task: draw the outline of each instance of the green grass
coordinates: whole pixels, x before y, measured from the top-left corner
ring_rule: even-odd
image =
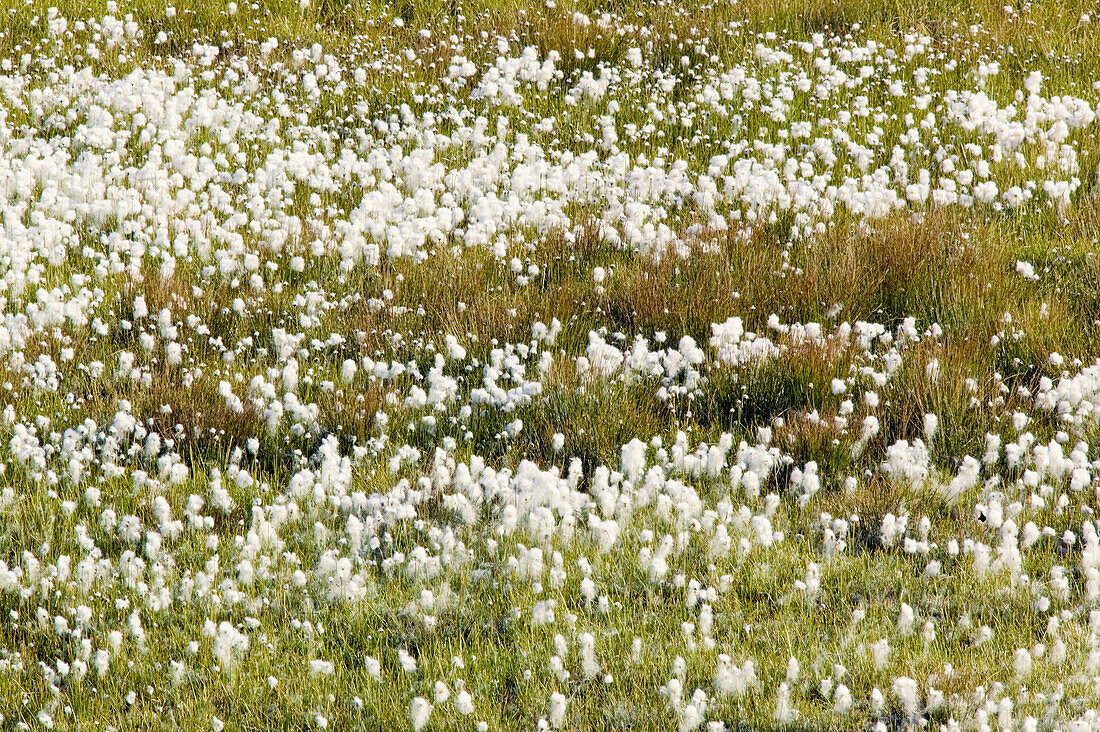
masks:
[[[901,54],[872,60],[876,74],[910,84],[899,98],[882,85],[791,99],[786,121],[835,116],[865,94],[875,113],[851,123],[853,140],[876,132],[883,164],[910,126],[917,65],[936,65],[928,90],[977,89],[973,68],[995,58],[1002,68],[982,89],[1005,106],[1036,69],[1049,89],[1095,101],[1100,25],[1095,2],[1032,2],[1009,13],[1002,2],[808,0],[781,5],[748,0],[682,9],[672,3],[622,2],[298,2],[214,3],[123,2],[114,14],[140,31],[95,58],[87,52],[108,3],[0,2],[0,59],[13,61],[0,78],[0,151],[23,167],[62,137],[69,170],[80,157],[133,162],[168,150],[120,111],[117,124],[133,133],[101,147],[88,137],[91,101],[56,104],[56,75],[67,63],[113,80],[139,69],[191,68],[193,87],[256,114],[256,128],[234,136],[210,121],[186,135],[186,153],[224,159],[194,198],[196,214],[184,205],[143,229],[117,208],[75,216],[63,249],[33,252],[41,271],[4,280],[2,315],[19,342],[3,354],[0,399],[16,416],[2,427],[3,486],[12,488],[0,525],[0,730],[44,727],[42,711],[58,729],[209,729],[215,716],[230,729],[410,729],[409,702],[446,682],[451,699],[436,703],[426,729],[534,729],[549,715],[552,692],[569,698],[564,729],[670,730],[682,720],[663,695],[681,656],[684,704],[701,688],[709,701],[704,717],[735,729],[901,729],[910,723],[890,686],[902,675],[945,694],[942,708],[923,710],[930,726],[970,720],[988,700],[1013,699],[1016,725],[1028,714],[1053,725],[1095,709],[1098,690],[1082,539],[1059,541],[1100,510],[1096,481],[1072,491],[1067,473],[1030,479],[1034,445],[1096,443],[1095,423],[1069,424],[1033,406],[1037,390],[1100,359],[1096,123],[1068,132],[1081,184],[1064,212],[1041,195],[1020,210],[917,205],[873,219],[839,208],[812,237],[794,211],[766,207],[720,228],[699,198],[672,191],[645,200],[684,254],[612,241],[614,205],[640,193],[594,189],[558,204],[548,223],[529,207],[477,245],[454,232],[403,258],[387,254],[390,231],[367,237],[380,248],[377,265],[310,250],[355,216],[365,194],[402,175],[401,156],[428,146],[447,172],[464,168],[498,144],[510,167],[486,188],[507,197],[521,132],[551,160],[597,150],[589,177],[605,176],[612,153],[599,147],[601,116],[616,115],[621,154],[681,162],[694,181],[733,140],[780,142],[782,125],[738,91],[736,117],[703,102],[707,69],[746,64],[775,87],[815,68],[806,53],[770,68],[755,60],[755,44],[811,41],[814,33],[869,39]],[[623,350],[645,337],[652,351],[691,336],[706,354],[695,375],[599,377],[577,371],[594,331]],[[465,55],[480,71],[527,46],[562,57],[547,91],[521,85],[518,104],[478,99],[446,78],[452,56]],[[1047,534],[1021,554],[1021,567],[981,569],[948,543],[983,542],[995,561],[1001,533],[981,518],[995,491]],[[269,427],[253,376],[284,387],[274,328],[301,334],[297,398],[318,413]],[[538,517],[510,528],[503,518],[520,482],[568,476],[576,460],[574,506],[550,509],[553,531],[539,539]],[[24,230],[51,216],[49,171],[0,190],[5,237],[45,242]],[[710,349],[711,325],[734,315],[784,348],[778,357],[729,368]],[[1013,412],[1029,414],[1024,465],[993,461],[961,496],[941,495],[968,455],[981,461],[989,434],[1013,442]],[[331,183],[294,173],[276,196],[252,174],[283,149],[324,157],[335,170]],[[444,365],[460,397],[437,410],[407,401],[449,336],[468,353]],[[88,319],[20,331],[53,287],[78,292],[89,274]],[[988,139],[940,117],[912,164],[929,167]],[[447,501],[457,474],[483,467],[521,479],[494,486],[468,519]],[[731,484],[730,467],[770,428],[773,461],[755,494]],[[913,486],[883,471],[891,444],[925,441],[930,475]],[[716,654],[754,660],[758,682],[738,697],[714,697]],[[842,323],[879,322],[893,336],[912,317],[920,340],[897,347],[889,337],[859,348],[836,334]],[[158,496],[184,524],[178,537],[127,539],[103,520],[104,508],[164,534]],[[326,80],[312,96],[301,75],[314,42],[341,64],[344,87]],[[1057,615],[1067,659],[1056,665],[1044,653],[1024,679],[1012,668],[1015,650],[1054,644],[1047,625]],[[161,334],[147,353],[140,338],[164,307],[181,333],[182,364],[169,365]],[[649,444],[642,476],[601,489],[600,469],[620,471],[624,446],[636,437]],[[226,666],[202,628],[207,621],[245,631],[250,645]],[[1035,177],[1042,143],[1022,146],[1028,168],[1006,163],[991,174],[1001,192]],[[605,66],[624,71],[608,96],[565,102],[566,93]],[[509,390],[537,377],[542,392],[505,409],[472,399],[476,388]],[[772,315],[784,323],[822,323],[825,344],[798,344],[768,328]],[[322,570],[326,555],[345,558],[359,590],[343,598]],[[776,695],[793,655],[803,670],[789,685],[796,721],[776,720]],[[216,251],[260,254],[257,273],[218,274]],[[109,431],[122,402],[161,446]],[[399,514],[371,526],[357,551],[348,515],[375,518],[389,499]],[[885,515],[908,516],[910,549],[881,540]],[[59,389],[36,389],[34,364],[43,353],[59,364]],[[578,637],[592,632],[601,673],[583,679]],[[515,576],[522,550],[543,550],[542,580]],[[483,115],[485,144],[440,142]],[[852,690],[852,712],[838,715],[823,679]],[[563,327],[554,344],[534,344],[532,327],[558,318]],[[599,525],[613,511],[623,529],[610,548],[600,548]],[[265,213],[211,234],[258,195]],[[408,369],[390,380],[363,373],[363,358]],[[794,480],[816,462],[821,490],[805,498]],[[929,56],[904,59],[905,35],[928,35]],[[19,425],[45,444],[39,460],[21,455]],[[718,470],[703,469],[709,449],[726,441],[733,447]],[[215,509],[211,470],[218,470],[233,507]],[[203,68],[191,53],[195,42],[219,46],[219,57]],[[122,352],[137,354],[138,377],[114,378]],[[194,493],[212,525],[195,529],[185,508]],[[828,552],[834,518],[847,520],[846,548]],[[48,37],[49,6],[69,20],[68,35]],[[730,527],[731,552],[711,552],[717,522]],[[318,449],[332,436],[348,464],[325,463]],[[566,640],[565,680],[552,672],[557,633]],[[62,434],[89,421],[92,438],[65,448]],[[148,301],[149,320],[127,329],[137,293]],[[757,532],[764,515],[784,540],[765,547]],[[663,577],[642,563],[671,542]],[[812,562],[820,568],[820,591],[797,590]],[[90,454],[81,480],[65,471],[86,443]],[[628,50],[638,45],[646,57],[638,78],[629,77]],[[446,561],[416,577],[416,550]],[[919,615],[911,632],[896,627],[902,602]],[[531,609],[554,601],[554,621],[536,626]],[[708,606],[712,633],[683,632]],[[174,252],[161,236],[212,240]],[[307,468],[330,483],[287,488]],[[880,668],[869,649],[884,637],[893,650]],[[109,650],[110,671],[97,675],[92,651]],[[309,659],[332,661],[332,676],[311,674]],[[186,478],[169,479],[168,455],[187,466]],[[225,381],[245,406],[238,412],[218,390]],[[462,688],[474,699],[472,716],[453,703]],[[1033,263],[1038,281],[1018,276],[1016,260]],[[416,671],[401,670],[398,649],[418,659]],[[340,374],[346,358],[361,368],[350,384]],[[937,435],[924,435],[925,414],[939,415]],[[267,246],[274,232],[289,233],[282,252]],[[651,78],[657,72],[678,82],[663,93]],[[341,151],[370,166],[338,168]],[[417,460],[395,461],[402,445],[420,451]],[[839,170],[858,155],[837,144]],[[363,664],[367,655],[381,662],[381,682]],[[880,428],[864,439],[861,424],[870,415]],[[661,499],[643,485],[656,469]],[[25,272],[8,254],[0,273]],[[84,679],[57,668],[88,664]],[[1064,567],[1065,598],[1050,573]],[[93,615],[75,630],[80,605]],[[136,469],[155,481],[135,488]],[[56,632],[57,615],[76,632]]]

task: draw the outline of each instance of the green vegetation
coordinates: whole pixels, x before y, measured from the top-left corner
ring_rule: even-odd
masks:
[[[39,2],[0,6],[0,729],[923,729],[1093,729],[1100,715],[1100,400],[1099,9],[1094,2],[807,0],[791,3],[526,2]]]

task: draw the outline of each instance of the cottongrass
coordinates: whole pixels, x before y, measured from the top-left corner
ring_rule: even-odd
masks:
[[[1094,434],[1100,400],[1100,366],[1083,326],[1059,302],[1072,294],[1087,313],[1089,287],[1066,277],[1071,256],[993,241],[1002,231],[1084,221],[1096,95],[1047,66],[1021,75],[979,27],[936,39],[912,31],[877,40],[853,23],[843,34],[760,31],[738,19],[712,31],[731,45],[605,11],[539,9],[539,18],[568,28],[568,48],[525,32],[492,34],[467,12],[423,29],[388,6],[370,10],[374,38],[222,42],[113,2],[79,20],[47,8],[0,69],[0,194],[7,209],[2,233],[3,510],[14,518],[0,551],[0,695],[44,728],[99,723],[84,713],[160,714],[182,725],[250,726],[249,710],[288,707],[287,724],[342,728],[365,718],[417,730],[471,716],[476,729],[642,723],[719,731],[736,721],[881,726],[899,712],[908,724],[974,719],[1004,727],[1093,725],[1100,625]],[[884,280],[870,305],[830,291],[806,260],[832,240],[898,220],[928,226],[956,221],[943,248],[965,263],[935,274],[982,282],[979,304],[952,300],[879,251]],[[792,302],[767,304],[725,285],[780,287]],[[245,23],[253,7],[229,3],[218,23]],[[220,706],[219,687],[241,695],[240,710]]]

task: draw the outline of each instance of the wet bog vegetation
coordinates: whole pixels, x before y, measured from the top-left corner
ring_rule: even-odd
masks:
[[[295,729],[1100,730],[1100,145],[1100,9],[1091,4],[805,0],[795,3],[523,2],[39,2],[0,6],[0,730]]]

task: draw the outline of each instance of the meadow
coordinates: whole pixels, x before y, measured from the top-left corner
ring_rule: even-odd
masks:
[[[1100,730],[1100,4],[1078,0],[831,0],[695,2],[652,0],[167,0],[0,0],[0,731],[5,730],[925,730]]]

